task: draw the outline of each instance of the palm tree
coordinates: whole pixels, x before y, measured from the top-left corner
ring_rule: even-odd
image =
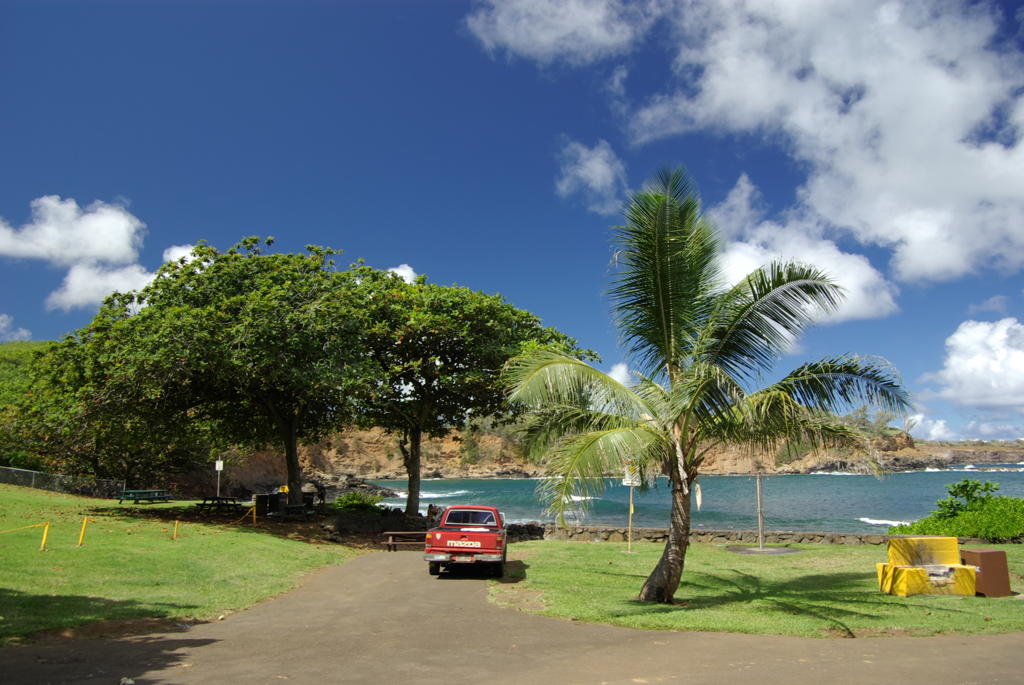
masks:
[[[672,501],[669,535],[662,557],[640,590],[640,600],[672,603],[682,573],[689,539],[691,502],[703,460],[710,449],[723,443],[748,445],[753,449],[775,449],[786,440],[828,445],[856,439],[857,433],[833,419],[838,410],[866,403],[903,414],[910,401],[895,369],[882,359],[843,355],[807,362],[779,381],[752,391],[799,335],[821,316],[833,313],[843,301],[843,290],[822,271],[799,262],[777,262],[757,270],[732,287],[723,280],[720,233],[701,211],[700,202],[684,170],[661,170],[624,208],[626,225],[616,227],[618,269],[610,294],[623,346],[639,371],[639,382],[628,388],[580,360],[543,348],[513,359],[506,368],[511,399],[534,410],[525,445],[535,455],[547,459],[551,475],[540,491],[561,522],[566,508],[604,488],[607,474],[631,464],[643,475],[667,475]]]

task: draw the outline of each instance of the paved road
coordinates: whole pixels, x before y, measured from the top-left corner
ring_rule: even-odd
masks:
[[[472,577],[430,578],[419,553],[366,554],[344,565],[316,572],[297,590],[221,621],[195,626],[181,632],[0,649],[0,683],[10,685],[119,683],[122,677],[132,677],[137,684],[321,683],[326,682],[383,685],[449,685],[456,683],[584,685],[654,683],[793,685],[820,683],[980,684],[1024,682],[1024,634],[960,637],[844,639],[804,639],[704,633],[671,633],[569,623],[502,608],[487,602],[487,580]]]

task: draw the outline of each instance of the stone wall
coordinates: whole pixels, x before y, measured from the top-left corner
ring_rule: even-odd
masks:
[[[887,541],[890,536],[882,534],[865,534],[810,532],[765,531],[765,544],[782,545],[793,543],[814,544],[880,545]],[[561,528],[549,523],[544,526],[543,539],[595,542],[607,541],[614,542],[623,542],[627,540],[628,529],[578,526]],[[691,541],[719,544],[739,543],[756,544],[758,540],[758,531],[707,530],[697,529],[691,531]],[[633,528],[632,541],[666,542],[668,534],[667,529],[647,528]],[[971,538],[960,538],[960,543],[982,543],[982,540]]]

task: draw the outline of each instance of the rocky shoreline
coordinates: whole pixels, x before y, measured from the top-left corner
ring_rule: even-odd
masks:
[[[307,490],[323,484],[331,498],[356,490],[393,498],[393,490],[372,485],[366,481],[406,480],[406,474],[399,447],[394,437],[378,429],[362,431],[352,429],[316,444],[301,446],[299,454]],[[421,476],[425,479],[486,479],[535,478],[545,476],[545,467],[522,460],[511,446],[496,435],[481,435],[473,438],[473,450],[468,450],[465,440],[454,432],[444,439],[424,440]],[[964,446],[929,443],[917,444],[906,432],[874,440],[871,445],[872,457],[885,473],[937,469],[955,469],[972,465],[979,473],[1000,464],[1018,464],[1024,462],[1024,449],[1011,447]],[[741,448],[718,448],[711,452],[701,469],[703,475],[806,474],[825,472],[875,473],[867,452],[820,451],[809,453],[787,464],[777,464],[775,454],[755,454]],[[272,491],[286,481],[284,460],[276,451],[266,450],[230,459],[223,474],[223,489],[237,495]],[[181,492],[209,492],[216,480],[212,471],[179,479]]]
[[[570,526],[562,528],[553,523],[532,522],[507,526],[510,543],[534,540],[555,540],[593,543],[606,542],[641,542],[664,543],[668,537],[668,530],[661,528],[633,528],[631,537],[628,527]],[[328,523],[321,524],[321,537],[336,542],[344,542],[352,536],[375,536],[394,530],[408,531],[428,529],[429,524],[424,517],[406,517],[402,515],[376,516],[361,514],[340,514]],[[765,543],[778,546],[798,544],[849,545],[881,545],[891,538],[905,537],[897,535],[893,536],[882,533],[851,533],[780,531],[765,531]],[[758,544],[757,530],[725,530],[691,529],[691,542],[722,545],[735,544]],[[983,544],[987,541],[977,538],[959,538],[959,544]],[[1008,540],[1003,542],[1020,544],[1022,540]]]
[[[920,445],[912,448],[906,448],[891,452],[880,451],[876,461],[884,473],[894,473],[935,469],[962,469],[972,465],[976,471],[1003,470],[999,465],[1024,463],[1024,450],[995,450],[979,448],[965,448],[928,445]],[[835,458],[826,454],[780,467],[776,473],[796,473],[837,472],[870,474],[874,472],[867,459],[851,459]]]

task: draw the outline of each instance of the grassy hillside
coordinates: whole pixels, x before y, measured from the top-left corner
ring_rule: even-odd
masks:
[[[0,643],[41,631],[69,628],[103,620],[162,619],[172,621],[208,619],[243,609],[293,588],[304,574],[316,568],[345,562],[356,552],[339,545],[316,545],[271,534],[265,521],[255,530],[250,520],[237,525],[229,523],[184,523],[179,529],[179,538],[173,539],[175,512],[192,505],[179,503],[133,506],[0,484],[0,532],[0,547],[2,575],[0,594]],[[45,552],[40,550],[43,527],[14,530],[48,521],[51,525]],[[84,517],[90,518],[82,547],[77,546]]]

